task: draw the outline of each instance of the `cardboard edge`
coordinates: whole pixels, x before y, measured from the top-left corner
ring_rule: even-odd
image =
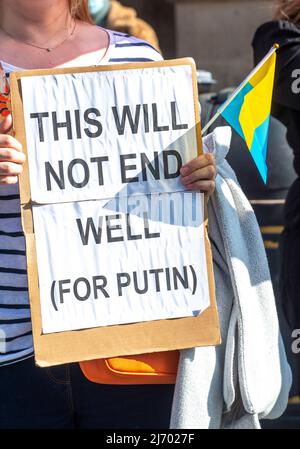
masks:
[[[188,348],[196,346],[207,346],[218,345],[221,341],[219,324],[214,287],[214,283],[210,245],[207,233],[207,213],[205,208],[205,219],[204,234],[210,296],[211,303],[209,307],[197,317],[187,317],[183,318],[153,321],[131,324],[93,328],[79,331],[71,331],[49,334],[42,334],[42,326],[35,239],[32,214],[28,164],[26,162],[23,173],[20,177],[20,185],[22,221],[26,241],[29,290],[35,353],[35,359],[38,366],[49,366],[72,362],[119,356]],[[22,77],[45,75],[49,74],[84,73],[91,71],[118,70],[152,67],[187,65],[191,66],[192,72],[194,94],[195,128],[199,154],[203,153],[202,142],[199,105],[197,91],[197,83],[195,62],[190,57],[175,60],[144,63],[136,63],[74,68],[31,70],[11,73],[12,101],[12,110],[14,121],[15,137],[21,141],[25,154],[27,155],[25,128],[20,81]],[[132,350],[131,345],[137,334],[142,329],[142,337]],[[111,345],[119,341],[122,345],[122,350],[112,350]],[[169,340],[160,337],[160,333],[165,332],[173,337]],[[147,347],[150,337],[155,350]],[[185,343],[180,340],[179,335],[185,335]],[[186,335],[187,331],[194,335],[190,337]],[[194,334],[198,334],[196,340]]]

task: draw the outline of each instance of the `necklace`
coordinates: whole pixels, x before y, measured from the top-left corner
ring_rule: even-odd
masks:
[[[41,46],[28,42],[21,40],[16,38],[5,30],[4,28],[0,27],[4,32],[6,34],[11,38],[16,41],[20,42],[23,44],[37,48],[45,51],[50,52],[56,49],[62,45],[62,44],[68,40],[74,35],[76,27],[76,20],[74,20],[74,26],[73,26],[71,31],[67,36],[66,38],[62,40],[59,44],[53,47],[45,47]]]

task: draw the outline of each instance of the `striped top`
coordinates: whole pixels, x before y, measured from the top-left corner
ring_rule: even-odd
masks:
[[[11,364],[29,357],[33,356],[33,345],[27,279],[26,269],[25,242],[21,224],[20,201],[18,184],[13,185],[0,185],[0,366]],[[110,38],[109,48],[100,64],[107,64],[133,62],[154,61],[162,60],[161,56],[150,44],[128,35],[107,30]],[[7,77],[11,71],[21,69],[1,61]]]

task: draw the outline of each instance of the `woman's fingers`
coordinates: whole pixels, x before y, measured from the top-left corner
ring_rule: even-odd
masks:
[[[7,134],[0,134],[0,184],[15,184],[18,180],[18,176],[22,173],[23,169],[23,165],[26,159],[25,155],[22,151],[22,146],[20,142],[13,137]],[[11,119],[9,115],[5,120],[1,122],[0,127],[3,133],[11,127]]]
[[[186,185],[186,187],[188,190],[195,191],[199,192],[206,193],[209,195],[210,195],[214,192],[215,188],[215,181],[211,181],[203,180],[204,181],[199,181]]]
[[[7,134],[0,134],[0,150],[7,148],[15,149],[16,150],[20,152],[22,152],[22,146],[20,142],[13,137]]]
[[[18,181],[18,176],[1,176],[0,174],[0,184],[6,184],[4,185],[12,184],[16,184]]]
[[[10,113],[8,116],[3,119],[0,123],[0,134],[5,134],[10,131],[10,130],[12,127],[12,116]]]
[[[11,136],[4,136],[7,144],[11,144],[14,148],[6,148],[0,147],[0,176],[2,184],[3,182],[3,178],[6,177],[16,176],[22,173],[23,169],[23,164],[26,159],[25,154],[21,152],[22,147],[20,143],[13,138],[7,140],[7,137]],[[7,183],[12,183],[12,180],[8,180]],[[4,137],[0,135],[0,142],[2,137]],[[19,149],[14,149],[17,147]]]
[[[0,148],[0,164],[4,162],[12,162],[20,164],[24,163],[26,159],[25,154],[20,151],[14,149],[4,148]]]
[[[206,154],[198,157],[186,164],[181,168],[181,181],[184,186],[189,190],[198,191],[206,193],[211,196],[215,188],[215,182],[216,172],[214,156],[210,154]]]
[[[187,176],[183,176],[181,180],[184,185],[187,185],[200,180],[214,180],[216,172],[215,169],[214,165],[210,165],[203,167],[204,168],[197,169],[189,175]]]
[[[189,175],[196,170],[212,165],[215,166],[215,160],[213,155],[211,154],[205,154],[200,156],[199,156],[182,166],[180,172],[182,177],[188,176]]]
[[[22,173],[23,169],[22,165],[17,163],[11,162],[0,162],[0,177],[7,176],[14,176],[18,175]]]

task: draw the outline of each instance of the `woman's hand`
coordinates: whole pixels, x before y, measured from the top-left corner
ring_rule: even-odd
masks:
[[[15,184],[18,180],[18,175],[22,173],[23,167],[23,163],[25,162],[26,158],[22,151],[22,147],[21,143],[11,136],[7,134],[12,126],[12,119],[11,114],[0,123],[0,184]]]
[[[181,172],[181,182],[187,189],[195,191],[199,191],[210,195],[214,192],[215,188],[215,181],[216,173],[215,160],[212,154],[208,153],[199,156],[181,167],[180,174]]]

